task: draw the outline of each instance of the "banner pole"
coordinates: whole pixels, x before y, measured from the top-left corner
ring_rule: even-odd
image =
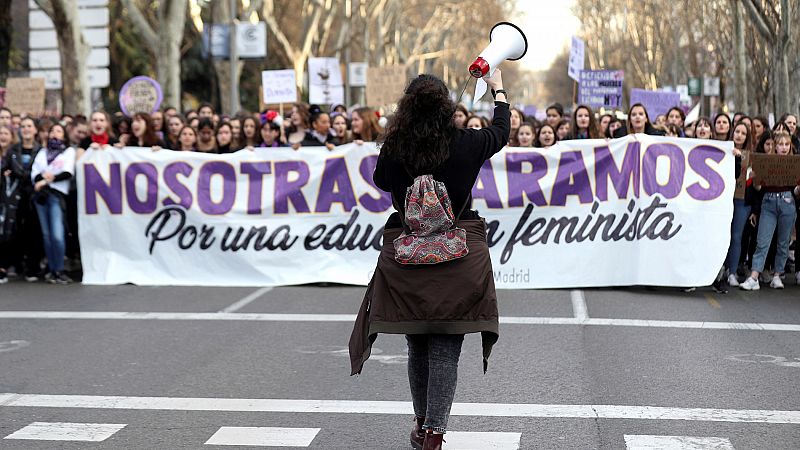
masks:
[[[279,112],[281,119],[280,125],[280,129],[281,139],[282,137],[287,145],[288,143],[288,137],[285,136],[284,127],[284,104],[281,102],[279,105]]]

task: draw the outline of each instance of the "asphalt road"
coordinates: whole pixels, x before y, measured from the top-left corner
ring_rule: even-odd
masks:
[[[404,337],[380,335],[362,375],[350,378],[346,346],[364,288],[304,286],[256,290],[252,288],[164,288],[125,286],[53,286],[16,281],[0,287],[0,449],[132,449],[225,448],[222,427],[269,427],[313,430],[276,430],[284,445],[317,449],[406,449],[412,414],[406,376]],[[675,289],[621,289],[529,291],[498,291],[503,325],[486,375],[482,374],[479,336],[468,335],[462,355],[454,413],[449,423],[451,449],[625,449],[666,436],[677,444],[657,448],[708,448],[763,449],[798,449],[800,443],[800,288],[792,284],[782,291],[739,292],[719,296],[704,288],[688,294]],[[50,441],[45,423],[117,424],[109,436],[94,435],[97,442]],[[238,429],[231,432],[241,445],[252,430]],[[298,444],[307,433],[311,442]]]

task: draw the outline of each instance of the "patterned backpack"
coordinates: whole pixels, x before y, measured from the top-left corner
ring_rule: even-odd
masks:
[[[453,213],[451,201],[444,183],[433,179],[433,174],[417,176],[411,186],[407,188],[404,215],[402,219],[404,232],[393,241],[395,249],[395,260],[402,264],[436,264],[460,258],[468,254],[466,230],[454,226],[457,218]],[[469,196],[458,214],[459,218],[469,202]]]

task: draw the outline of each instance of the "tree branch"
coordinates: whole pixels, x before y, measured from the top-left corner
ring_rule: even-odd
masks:
[[[54,11],[52,3],[48,0],[35,0],[36,4],[49,16],[47,17],[53,17],[54,13]]]
[[[135,29],[141,34],[143,38],[152,49],[158,48],[159,44],[159,40],[157,35],[137,6],[133,2],[132,0],[121,0]]]
[[[777,37],[772,29],[768,26],[765,15],[762,9],[751,0],[740,0],[751,19],[757,31],[766,39],[771,43],[775,42]]]

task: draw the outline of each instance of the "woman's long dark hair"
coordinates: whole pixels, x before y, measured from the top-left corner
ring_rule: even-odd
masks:
[[[448,90],[444,83],[434,75],[422,74],[412,81],[399,101],[395,114],[390,119],[384,135],[377,141],[383,143],[380,151],[388,157],[403,162],[408,170],[415,176],[432,172],[448,159],[450,142],[456,130],[453,118],[456,106],[450,98]]]

